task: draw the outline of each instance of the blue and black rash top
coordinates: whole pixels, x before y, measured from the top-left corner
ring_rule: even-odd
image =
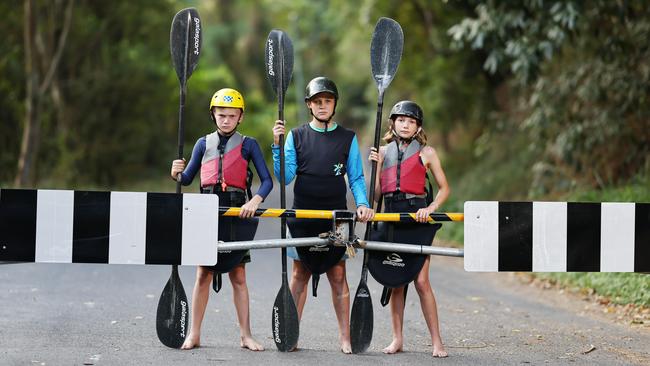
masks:
[[[264,200],[272,189],[273,183],[268,169],[265,162],[258,143],[254,138],[246,136],[242,146],[242,157],[248,161],[252,160],[261,183],[259,188],[256,194],[260,195]],[[201,161],[206,149],[206,137],[202,136],[197,141],[193,149],[191,158],[185,169],[182,173],[182,184],[187,186],[191,184],[194,178],[199,171],[201,166]],[[230,137],[219,135],[220,141],[219,146],[225,145]]]
[[[346,198],[347,190],[345,180],[346,173],[357,206],[368,206],[367,195],[361,157],[356,136],[353,131],[334,124],[324,134],[324,129],[318,129],[307,123],[292,130],[287,136],[285,144],[285,179],[287,185],[296,177],[296,182],[294,186],[294,208],[311,209],[347,209]],[[273,146],[274,171],[277,178],[280,174],[279,147]]]

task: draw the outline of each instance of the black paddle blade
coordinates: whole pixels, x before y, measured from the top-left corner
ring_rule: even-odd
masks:
[[[272,331],[275,344],[279,351],[284,352],[288,352],[294,350],[297,345],[299,334],[299,322],[297,314],[297,309],[289,288],[286,277],[284,276],[282,286],[276,297],[273,307],[272,320]]]
[[[159,300],[156,319],[156,329],[159,340],[166,346],[177,349],[181,347],[186,337],[186,331],[189,326],[188,315],[189,311],[187,298],[180,280],[177,268],[174,266],[170,277],[163,291]]]
[[[293,67],[293,46],[291,40],[285,32],[273,29],[269,34],[266,42],[265,53],[265,61],[266,75],[274,90],[279,95],[284,95],[291,79]]]
[[[181,85],[185,85],[197,65],[200,54],[202,37],[201,21],[196,8],[187,8],[178,12],[173,18],[170,33],[170,46],[172,61],[174,67]]]
[[[356,354],[365,352],[371,343],[373,330],[373,310],[372,301],[368,287],[364,278],[362,278],[358,286],[352,307],[350,329],[352,352]]]
[[[404,38],[401,26],[392,19],[383,17],[377,22],[372,36],[371,45],[371,67],[373,76],[380,92],[386,89],[394,77],[400,62],[403,49]]]

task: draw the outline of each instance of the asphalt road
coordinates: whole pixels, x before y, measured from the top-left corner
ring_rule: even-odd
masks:
[[[204,321],[201,348],[189,351],[171,350],[159,343],[155,329],[155,317],[158,298],[169,276],[170,266],[62,264],[0,264],[0,365],[160,365],[175,364],[198,365],[231,364],[301,365],[312,364],[398,365],[431,364],[467,365],[542,364],[601,365],[650,364],[650,330],[617,324],[580,311],[580,305],[555,291],[543,291],[513,282],[511,275],[471,273],[464,272],[460,258],[433,258],[430,274],[438,302],[442,336],[450,355],[448,359],[433,359],[430,354],[430,338],[422,317],[416,292],[412,288],[407,300],[404,330],[406,340],[403,353],[389,356],[382,354],[381,349],[391,341],[389,310],[378,304],[382,289],[373,279],[369,281],[375,313],[373,342],[368,352],[362,355],[344,355],[339,351],[336,322],[326,278],[322,279],[318,298],[308,297],[300,331],[299,352],[278,353],[271,338],[271,306],[281,284],[280,249],[254,251],[252,263],[247,267],[253,335],[268,349],[263,352],[252,352],[240,349],[238,339],[239,333],[228,280],[219,294],[212,293]],[[279,221],[265,218],[260,225],[257,238],[278,238]],[[348,261],[348,279],[353,295],[359,280],[361,255]],[[189,299],[192,290],[195,268],[181,267],[181,276]],[[270,197],[264,207],[278,207],[277,197]]]

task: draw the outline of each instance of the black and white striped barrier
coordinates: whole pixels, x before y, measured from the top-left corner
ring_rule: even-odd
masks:
[[[650,272],[650,203],[585,203],[563,202],[503,202],[469,201],[464,204],[464,227],[465,271],[522,271],[545,272]]]
[[[0,189],[0,262],[23,262],[212,265],[217,262],[217,252],[235,243],[216,244],[219,208],[217,195],[128,192],[106,192],[51,190]],[[423,254],[464,256],[466,271],[603,272],[650,272],[650,203],[503,202],[467,201],[464,208],[465,236],[464,249],[442,254],[428,248],[417,249]],[[275,243],[258,242],[236,243],[247,248],[254,248],[258,245],[292,246],[292,242]],[[395,246],[394,251],[403,251]]]
[[[217,221],[214,213],[218,211],[218,199],[216,195],[129,192],[110,192],[12,189],[0,189],[0,261],[66,263],[215,265],[217,258]]]

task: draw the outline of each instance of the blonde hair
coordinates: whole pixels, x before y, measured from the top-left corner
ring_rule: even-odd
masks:
[[[386,143],[389,143],[396,140],[398,137],[395,132],[394,125],[394,120],[389,119],[389,125],[387,130],[383,138]],[[427,137],[421,125],[419,125],[418,130],[414,136],[413,139],[417,140],[423,148],[427,144]]]

